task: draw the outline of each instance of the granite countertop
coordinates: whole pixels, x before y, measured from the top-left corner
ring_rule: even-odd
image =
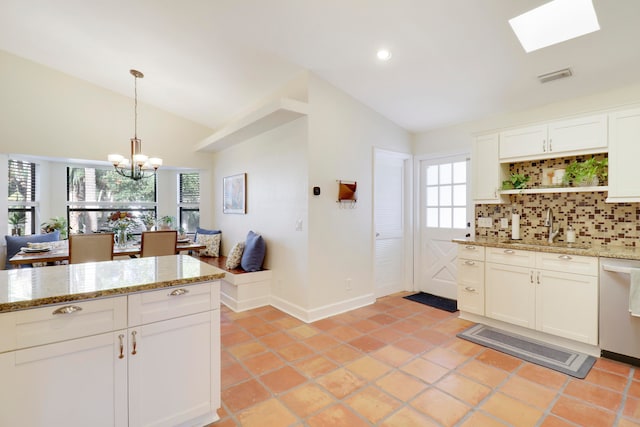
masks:
[[[0,271],[0,313],[26,309],[44,305],[119,295],[135,292],[220,279],[226,275],[224,271],[186,255],[173,255],[169,256],[152,257],[79,264],[7,270]]]
[[[564,242],[558,242],[551,244],[545,241],[536,241],[514,240],[481,237],[473,239],[453,239],[454,243],[496,247],[510,249],[516,249],[552,253],[598,257],[623,259],[640,260],[640,248],[614,245],[608,246],[593,246],[577,243],[572,244]]]

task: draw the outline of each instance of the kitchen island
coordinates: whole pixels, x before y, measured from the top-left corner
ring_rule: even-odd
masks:
[[[218,419],[217,410],[220,406],[220,316],[219,279],[224,278],[224,272],[189,256],[167,256],[5,271],[0,272],[0,398],[3,409],[0,413],[0,425],[49,426],[54,425],[77,426],[204,426]]]

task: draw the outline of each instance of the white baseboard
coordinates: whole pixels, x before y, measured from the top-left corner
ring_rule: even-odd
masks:
[[[308,310],[281,298],[271,295],[271,305],[276,308],[307,323],[313,322],[335,315],[372,304],[376,301],[375,294],[371,293],[351,299]]]

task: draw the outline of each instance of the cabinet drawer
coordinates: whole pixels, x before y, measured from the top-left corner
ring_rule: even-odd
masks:
[[[598,260],[594,257],[571,255],[567,255],[552,253],[536,253],[536,267],[540,269],[555,271],[593,276],[598,276]]]
[[[147,292],[136,293],[128,296],[128,326],[135,326],[211,310],[216,308],[215,303],[219,300],[219,296],[212,295],[212,288],[217,289],[216,282],[209,282],[194,285],[169,287]]]
[[[1,314],[0,319],[0,352],[30,347],[88,336],[125,328],[127,321],[127,297],[116,297],[87,301],[77,301],[14,312]]]
[[[457,262],[458,272],[458,284],[463,285],[472,285],[475,287],[484,287],[484,263],[485,262],[458,258]]]
[[[460,258],[473,260],[484,261],[485,257],[485,247],[471,244],[458,244],[458,257]]]
[[[485,304],[484,289],[468,285],[459,285],[457,293],[458,303],[458,310],[481,315],[485,315]]]
[[[486,248],[486,258],[487,262],[491,262],[516,266],[529,267],[535,267],[535,252],[504,248]]]

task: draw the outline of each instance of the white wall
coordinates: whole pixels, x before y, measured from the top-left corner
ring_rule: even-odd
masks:
[[[507,113],[483,119],[433,130],[414,135],[413,142],[413,149],[414,155],[458,153],[457,152],[471,152],[471,141],[475,134],[498,130],[552,120],[577,115],[581,115],[600,110],[619,108],[640,102],[640,83],[614,90],[589,95],[547,105],[533,109]]]
[[[349,305],[349,300],[356,304],[374,299],[373,254],[373,147],[407,153],[412,151],[408,132],[320,78],[311,75],[309,87],[309,194],[313,186],[321,186],[321,197],[312,197],[309,203],[309,309],[312,317],[323,317]],[[337,201],[338,180],[357,181],[358,200],[354,209],[341,209]],[[351,290],[346,289],[346,279],[351,279]]]

